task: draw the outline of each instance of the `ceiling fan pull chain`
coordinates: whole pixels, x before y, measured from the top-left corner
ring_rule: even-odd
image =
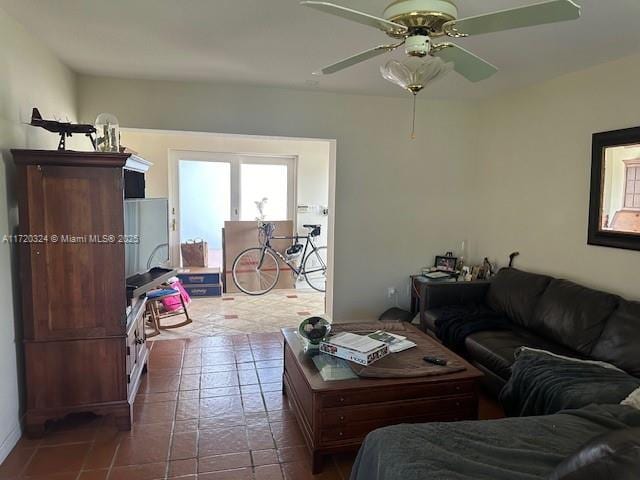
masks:
[[[416,138],[415,133],[416,112],[416,103],[417,97],[416,93],[413,93],[413,112],[412,125],[411,138],[412,140]]]

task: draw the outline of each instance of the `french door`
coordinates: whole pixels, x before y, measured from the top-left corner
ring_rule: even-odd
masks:
[[[219,268],[222,264],[222,230],[225,221],[254,221],[261,218],[266,221],[293,220],[295,231],[296,157],[279,157],[182,151],[170,151],[170,161],[171,265],[181,265],[180,243],[200,238],[208,243],[209,266]]]

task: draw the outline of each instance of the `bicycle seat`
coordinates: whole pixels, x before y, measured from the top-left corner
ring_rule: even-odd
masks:
[[[304,227],[310,229],[309,235],[312,237],[317,237],[320,235],[321,229],[321,225],[313,224],[315,225],[309,224],[305,224]]]

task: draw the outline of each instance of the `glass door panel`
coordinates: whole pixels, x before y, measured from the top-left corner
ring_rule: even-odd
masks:
[[[240,221],[250,221],[261,219],[268,221],[274,221],[287,220],[291,218],[290,205],[290,184],[289,166],[285,164],[247,163],[242,163],[240,169]]]
[[[231,220],[231,162],[180,160],[179,167],[180,242],[184,242],[194,239],[204,239],[208,244],[208,267],[222,267],[222,230],[225,221]]]

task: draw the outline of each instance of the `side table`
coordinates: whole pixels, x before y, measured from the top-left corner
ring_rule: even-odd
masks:
[[[424,310],[426,295],[426,286],[430,284],[449,283],[456,283],[457,279],[453,278],[434,280],[421,275],[410,275],[411,283],[411,301],[410,310],[412,315],[414,316],[420,311]]]

